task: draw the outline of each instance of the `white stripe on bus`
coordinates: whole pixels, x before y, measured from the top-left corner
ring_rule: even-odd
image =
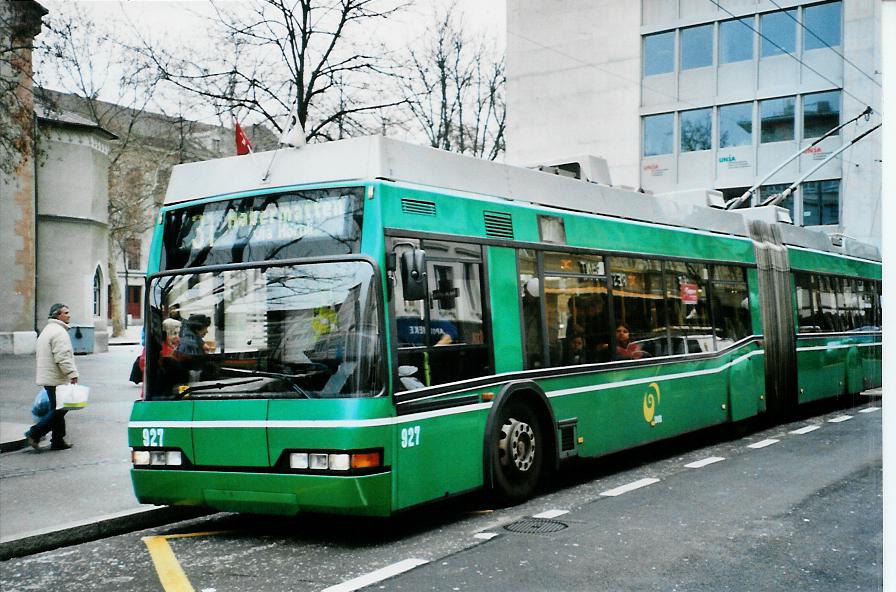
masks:
[[[657,376],[607,383],[545,392],[548,397],[554,397],[593,391],[604,390],[612,388],[629,386],[664,381],[675,380],[690,377],[719,373],[753,356],[763,354],[765,350],[755,350],[716,368],[665,375],[661,376]]]
[[[849,344],[815,346],[801,347],[796,348],[798,352],[807,351],[827,350],[836,349],[843,349],[853,347],[877,347],[882,345],[881,341],[871,343]]]

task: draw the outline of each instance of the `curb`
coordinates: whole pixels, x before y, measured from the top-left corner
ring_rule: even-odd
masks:
[[[0,561],[51,550],[58,548],[92,541],[107,537],[204,516],[216,511],[200,507],[167,506],[163,507],[138,508],[69,524],[54,528],[31,532],[14,538],[0,540]]]
[[[27,445],[26,439],[24,437],[19,440],[15,440],[0,442],[0,453],[9,452],[20,450],[26,447]]]

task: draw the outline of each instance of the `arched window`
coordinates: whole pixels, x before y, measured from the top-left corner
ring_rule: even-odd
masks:
[[[101,316],[102,290],[102,273],[100,267],[97,265],[93,280],[93,316]]]

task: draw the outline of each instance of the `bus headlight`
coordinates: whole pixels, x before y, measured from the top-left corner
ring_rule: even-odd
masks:
[[[383,466],[383,453],[379,450],[368,450],[361,452],[353,452],[349,451],[335,452],[288,451],[284,458],[279,462],[287,464],[290,470],[305,471],[328,471],[339,472],[362,471],[362,472],[379,469]]]
[[[183,456],[181,451],[177,450],[132,450],[131,454],[132,460],[132,464],[136,466],[183,466]]]

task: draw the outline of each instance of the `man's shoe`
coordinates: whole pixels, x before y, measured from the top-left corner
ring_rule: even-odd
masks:
[[[50,447],[51,450],[65,450],[69,449],[73,447],[73,445],[63,440],[63,441],[52,443]]]
[[[38,450],[39,450],[39,440],[35,439],[29,435],[26,434],[26,438],[28,445],[30,445],[33,449]]]

